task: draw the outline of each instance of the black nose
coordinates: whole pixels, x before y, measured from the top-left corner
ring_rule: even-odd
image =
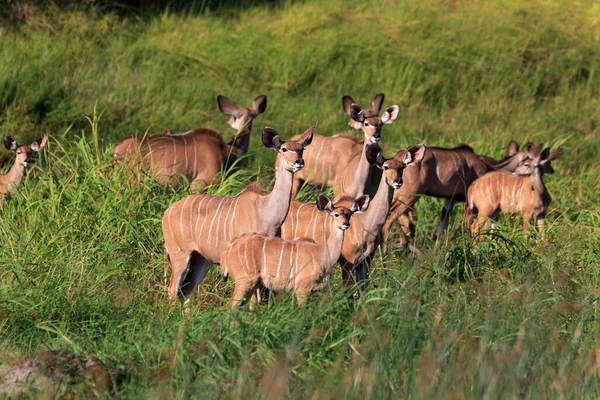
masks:
[[[303,159],[300,158],[295,160],[296,164],[302,164],[303,160]]]

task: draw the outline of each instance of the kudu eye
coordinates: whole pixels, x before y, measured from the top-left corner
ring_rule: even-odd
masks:
[[[364,125],[366,126],[369,126],[369,123],[367,122],[366,121]]]
[[[335,212],[334,217],[339,217],[339,215],[340,214],[336,213]]]
[[[286,148],[282,148],[281,151],[283,152],[287,152],[287,149]]]
[[[389,170],[389,168],[387,165],[382,168],[385,170]]]

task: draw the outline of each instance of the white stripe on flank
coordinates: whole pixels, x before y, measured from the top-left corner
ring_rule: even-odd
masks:
[[[210,199],[209,200],[206,207],[205,208],[206,211],[203,217],[202,223],[200,227],[199,234],[206,238],[207,235],[204,231],[204,226],[209,216],[209,213],[213,210],[210,206],[213,200],[218,199],[217,197],[211,196],[206,196]]]
[[[171,221],[172,221],[171,214],[174,208],[174,205],[168,209],[168,214],[167,218],[169,229],[173,243],[176,245],[178,250],[177,253],[181,252],[181,248],[178,245],[174,235],[172,226]],[[170,255],[171,254],[175,254],[173,251],[169,250]]]
[[[279,278],[280,274],[280,272],[282,261],[284,246],[284,242],[280,242],[281,246],[280,256],[279,259],[278,267],[276,275],[276,278]]]
[[[188,151],[187,140],[185,135],[183,135],[181,136],[184,142],[184,146],[183,149],[185,156],[185,169],[184,173],[189,179],[188,170]]]
[[[290,244],[290,254],[289,265],[288,280],[287,284],[289,284],[290,283],[292,279],[293,269],[293,254],[294,246]]]
[[[311,238],[316,241],[316,236],[315,238],[316,233],[316,229],[319,218],[320,211],[315,207],[312,211],[311,217],[312,231],[312,236]],[[307,236],[310,225],[308,226],[307,227],[307,231],[305,235]]]
[[[240,198],[238,194],[238,197],[235,198],[235,203],[232,215],[231,214],[230,231],[231,232],[229,236],[230,238],[234,238],[236,237],[234,227],[235,216],[238,202]]]
[[[192,137],[193,146],[194,152],[194,161],[193,178],[191,179],[195,179],[199,174],[197,172],[197,150],[196,141],[194,137]]]
[[[244,239],[244,252],[245,268],[247,273],[247,277],[249,275],[251,271],[248,259],[247,250],[247,246],[248,240],[247,237],[245,241]]]
[[[239,263],[239,268],[237,269],[241,271],[244,267],[244,263],[241,258],[241,246],[238,241],[236,247],[236,251]],[[247,272],[246,275],[247,277]]]
[[[215,212],[212,219],[211,224],[208,231],[209,239],[208,244],[210,244],[212,240],[213,235],[212,231],[214,223],[216,218],[219,213],[219,211],[223,202],[224,198],[221,198],[221,201],[220,201],[216,211]],[[217,237],[216,244],[218,243],[218,239]]]
[[[183,216],[185,209],[185,207],[191,196],[187,196],[185,199],[181,208],[180,217],[180,228],[181,232],[185,232],[183,228]]]
[[[263,246],[262,250],[263,254],[263,273],[262,271],[263,279],[267,280],[266,279],[267,277],[267,257],[266,250],[267,238],[263,238]]]
[[[227,244],[231,241],[230,235],[227,229],[227,225],[229,217],[230,214],[232,209],[231,204],[229,201],[227,205],[226,203],[227,211],[223,224],[223,233],[222,233]],[[235,201],[235,199],[227,199],[230,200]]]

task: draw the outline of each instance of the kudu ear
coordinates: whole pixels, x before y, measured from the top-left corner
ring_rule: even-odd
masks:
[[[319,194],[316,201],[316,205],[319,211],[332,212],[333,210],[333,205],[331,200],[328,196],[321,194]]]
[[[557,159],[561,156],[562,152],[562,150],[561,148],[557,148],[550,151],[549,160],[553,160]]]
[[[266,109],[267,105],[267,96],[265,95],[260,95],[254,99],[253,106],[253,107],[251,111],[253,116],[255,117],[259,114],[263,113]]]
[[[280,139],[279,135],[277,131],[270,127],[264,127],[262,134],[262,141],[265,147],[269,148],[273,148],[278,150],[283,142]]]
[[[344,112],[348,114],[349,115],[351,115],[351,106],[356,103],[354,101],[350,96],[345,95],[342,99],[342,104]]]
[[[232,115],[237,118],[240,118],[242,115],[241,111],[238,108],[233,102],[224,96],[222,95],[218,95],[217,98],[218,106],[221,112],[224,114]]]
[[[396,104],[387,108],[381,117],[381,119],[383,124],[390,124],[394,122],[398,116],[399,114],[399,108]]]
[[[368,208],[369,207],[370,199],[369,195],[364,195],[358,198],[357,198],[351,208],[351,212],[354,213],[361,213],[365,212]]]
[[[425,152],[425,147],[423,144],[419,144],[409,147],[406,151],[405,156],[403,160],[403,165],[416,165],[420,164],[424,156]]]
[[[516,141],[512,140],[511,140],[507,148],[507,149],[506,153],[508,157],[511,157],[518,153],[519,151],[520,146],[519,145]]]
[[[538,159],[540,164],[543,164],[549,161],[550,153],[550,148],[547,147],[543,149],[539,155]]]
[[[361,123],[363,122],[365,118],[364,111],[360,106],[356,104],[352,104],[350,108],[350,115],[353,120]]]
[[[539,156],[540,152],[541,151],[543,146],[542,144],[538,145],[535,145],[530,142],[528,142],[526,146],[526,152],[531,156],[535,157]]]
[[[383,160],[382,150],[380,146],[377,144],[368,144],[366,147],[365,154],[366,158],[369,163],[370,164],[374,164],[378,167],[382,167],[383,162],[379,163],[380,159]]]
[[[372,110],[375,114],[379,115],[385,97],[383,93],[379,93],[373,98],[372,103]]]
[[[48,140],[48,136],[44,134],[44,136],[37,139],[30,145],[31,149],[32,150],[38,152],[42,151],[45,146],[46,145]]]
[[[5,135],[4,138],[4,144],[6,149],[10,151],[15,152],[18,146],[16,141],[13,137],[9,135]]]
[[[301,140],[303,140],[302,147],[305,147],[311,144],[315,130],[316,130],[317,124],[317,120],[313,125],[304,132],[301,137]]]

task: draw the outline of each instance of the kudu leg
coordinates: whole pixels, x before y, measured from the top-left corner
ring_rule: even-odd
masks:
[[[212,263],[205,258],[198,252],[194,251],[190,258],[188,271],[181,285],[181,290],[182,294],[186,300],[191,296],[198,285],[203,281],[211,267]]]
[[[232,299],[228,304],[228,308],[235,308],[240,306],[243,300],[248,300],[256,290],[258,283],[258,279],[251,279],[247,277],[236,279],[234,293]]]
[[[546,239],[545,220],[545,215],[538,215],[536,218],[536,224],[541,236],[541,238],[544,242]]]
[[[443,235],[444,231],[446,230],[449,223],[449,217],[452,210],[456,201],[452,198],[448,199],[448,198],[444,200],[444,204],[442,209],[440,225],[438,229],[438,233],[434,248],[437,249],[441,242]]]
[[[185,253],[171,254],[167,254],[165,251],[165,258],[170,262],[171,266],[171,278],[168,289],[169,295],[170,300],[173,302],[177,300],[181,280],[187,268],[188,262],[188,258]],[[166,264],[164,267],[166,272]]]

